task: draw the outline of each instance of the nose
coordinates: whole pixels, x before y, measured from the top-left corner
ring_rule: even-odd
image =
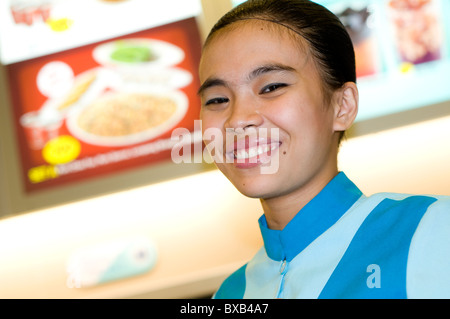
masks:
[[[261,126],[260,125],[264,122],[264,118],[260,113],[257,108],[253,103],[248,103],[236,101],[232,106],[230,115],[225,123],[225,127],[230,129],[237,130],[244,130],[248,128]]]

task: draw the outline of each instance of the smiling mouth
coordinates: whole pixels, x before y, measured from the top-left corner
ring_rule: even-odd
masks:
[[[248,141],[248,140],[236,142],[233,146],[228,146],[232,149],[226,153],[226,158],[228,163],[232,163],[238,168],[252,168],[261,165],[265,165],[271,163],[272,157],[282,144],[281,142],[276,142],[263,139],[265,140],[258,140]]]
[[[233,153],[235,161],[236,160],[245,160],[256,159],[261,156],[266,155],[270,156],[272,152],[278,148],[279,148],[280,144],[281,143],[272,143],[268,144],[260,145],[257,146],[243,149],[235,150]]]

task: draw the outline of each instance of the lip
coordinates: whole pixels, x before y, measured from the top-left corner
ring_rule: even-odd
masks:
[[[269,138],[248,138],[238,140],[231,144],[227,145],[226,159],[228,163],[233,163],[238,168],[244,168],[246,169],[255,167],[264,164],[269,163],[271,158],[279,148],[283,142],[277,140],[273,140]]]

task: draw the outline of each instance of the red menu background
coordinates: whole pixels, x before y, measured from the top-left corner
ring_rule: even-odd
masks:
[[[185,54],[184,60],[175,66],[190,72],[193,78],[191,83],[180,89],[187,95],[189,102],[188,110],[184,117],[174,128],[181,127],[193,131],[194,127],[194,120],[198,119],[200,104],[197,94],[199,80],[197,74],[198,65],[200,57],[201,43],[197,24],[194,17],[162,26],[93,44],[13,64],[7,66],[17,138],[20,151],[21,164],[25,189],[28,192],[69,183],[116,172],[139,167],[170,159],[171,149],[167,149],[142,156],[138,156],[94,167],[88,167],[65,174],[52,174],[54,167],[45,161],[42,154],[42,150],[33,150],[28,145],[24,129],[20,123],[20,119],[23,114],[38,110],[48,98],[40,93],[36,81],[38,73],[43,66],[52,61],[60,61],[69,65],[72,69],[75,76],[99,66],[92,56],[93,49],[100,44],[120,39],[135,38],[145,38],[165,41],[175,45],[182,49]],[[81,151],[76,160],[81,160],[86,157],[109,153],[120,150],[133,148],[165,139],[170,139],[172,130],[157,137],[138,144],[119,147],[108,147],[93,145],[80,141]],[[30,179],[30,172],[39,167],[41,173],[51,172],[37,181]],[[58,135],[72,135],[64,122]]]

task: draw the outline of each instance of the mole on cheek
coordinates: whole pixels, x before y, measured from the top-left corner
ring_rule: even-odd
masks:
[[[287,152],[285,151],[284,150],[283,155],[286,155]]]

